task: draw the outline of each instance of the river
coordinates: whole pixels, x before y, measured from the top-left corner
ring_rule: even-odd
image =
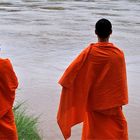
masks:
[[[0,39],[1,57],[10,58],[19,79],[19,87],[17,91],[16,101],[26,101],[28,113],[36,116],[40,116],[39,122],[41,123],[39,127],[44,140],[63,140],[63,138],[56,122],[56,115],[58,107],[61,87],[57,83],[64,70],[72,60],[76,57],[79,52],[91,42],[97,42],[96,36],[94,33],[94,26],[97,20],[101,18],[107,18],[113,23],[113,33],[110,41],[114,43],[124,50],[126,58],[128,79],[129,91],[129,105],[124,108],[129,128],[129,134],[130,140],[140,140],[140,96],[139,94],[140,88],[139,84],[140,80],[140,6],[140,0],[88,0],[84,1],[76,0],[77,1],[66,0],[68,1],[60,0],[0,0]],[[81,126],[76,126],[73,130],[71,140],[80,140],[81,130]]]

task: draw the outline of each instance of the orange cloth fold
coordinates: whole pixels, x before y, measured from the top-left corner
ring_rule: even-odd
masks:
[[[0,139],[9,140],[17,140],[17,134],[16,127],[14,121],[14,116],[12,110],[13,104],[15,97],[15,91],[18,85],[18,81],[12,66],[10,61],[8,60],[10,59],[0,59]]]
[[[71,134],[71,127],[79,123],[83,122],[85,118],[84,118],[86,111],[104,110],[115,107],[124,105],[128,103],[127,84],[126,72],[124,55],[122,51],[116,47],[111,43],[96,43],[94,44],[90,44],[87,48],[83,50],[80,54],[70,65],[66,70],[61,78],[58,83],[62,85],[62,90],[59,108],[57,116],[57,121],[65,139],[69,138]]]
[[[128,140],[128,136],[127,123],[123,114],[122,111],[121,107],[115,107],[115,108],[99,111],[94,111],[86,112],[85,118],[83,123],[83,127],[82,140]]]

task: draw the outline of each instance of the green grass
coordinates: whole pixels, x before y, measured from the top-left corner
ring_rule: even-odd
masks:
[[[41,137],[39,133],[38,126],[38,117],[30,116],[26,114],[26,110],[23,106],[23,103],[19,103],[21,104],[17,104],[13,109],[15,117],[15,121],[18,133],[18,140],[41,140]]]

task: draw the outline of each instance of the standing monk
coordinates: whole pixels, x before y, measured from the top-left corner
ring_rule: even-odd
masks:
[[[124,56],[123,51],[118,48],[112,43],[109,42],[109,38],[112,33],[112,26],[110,22],[106,19],[100,19],[95,26],[95,32],[98,38],[98,43],[92,43],[80,53],[80,54],[70,65],[66,70],[63,75],[59,81],[62,87],[62,91],[60,103],[58,112],[57,117],[57,121],[65,139],[68,139],[71,135],[71,127],[79,123],[83,122],[83,130],[81,140],[128,140],[127,123],[122,111],[122,106],[128,103],[127,79],[126,76],[126,68]]]
[[[7,59],[0,59],[0,140],[18,140],[18,139],[14,117],[12,110],[13,104],[15,97],[15,91],[18,85],[17,77],[16,76],[12,66],[9,60]]]

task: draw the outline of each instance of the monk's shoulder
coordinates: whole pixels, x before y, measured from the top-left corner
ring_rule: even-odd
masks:
[[[104,51],[96,44],[98,43],[91,43],[89,46],[90,50],[89,55],[92,56],[93,55],[94,56],[98,56],[98,54],[102,51]]]
[[[91,43],[87,45],[81,52],[78,56],[84,56],[88,55],[91,51],[93,47],[93,43]]]
[[[110,63],[116,65],[119,64],[123,64],[125,60],[124,54],[123,50],[118,47],[114,45],[114,46],[109,53],[110,55],[109,54],[109,59],[110,61],[108,62],[112,62]]]
[[[7,57],[6,59],[0,58],[0,67],[4,69],[8,68],[12,66],[11,62]]]
[[[11,63],[10,59],[6,58],[0,58],[0,63],[3,64],[11,64]]]
[[[85,53],[89,51],[94,45],[94,43],[89,43],[91,44],[87,45],[88,46],[84,48],[83,51]]]
[[[121,52],[119,53],[123,53],[123,50],[119,47],[118,46],[113,44],[113,47],[117,50]]]
[[[117,56],[123,58],[124,58],[124,53],[122,49],[115,45],[114,46],[114,47],[116,51]]]

